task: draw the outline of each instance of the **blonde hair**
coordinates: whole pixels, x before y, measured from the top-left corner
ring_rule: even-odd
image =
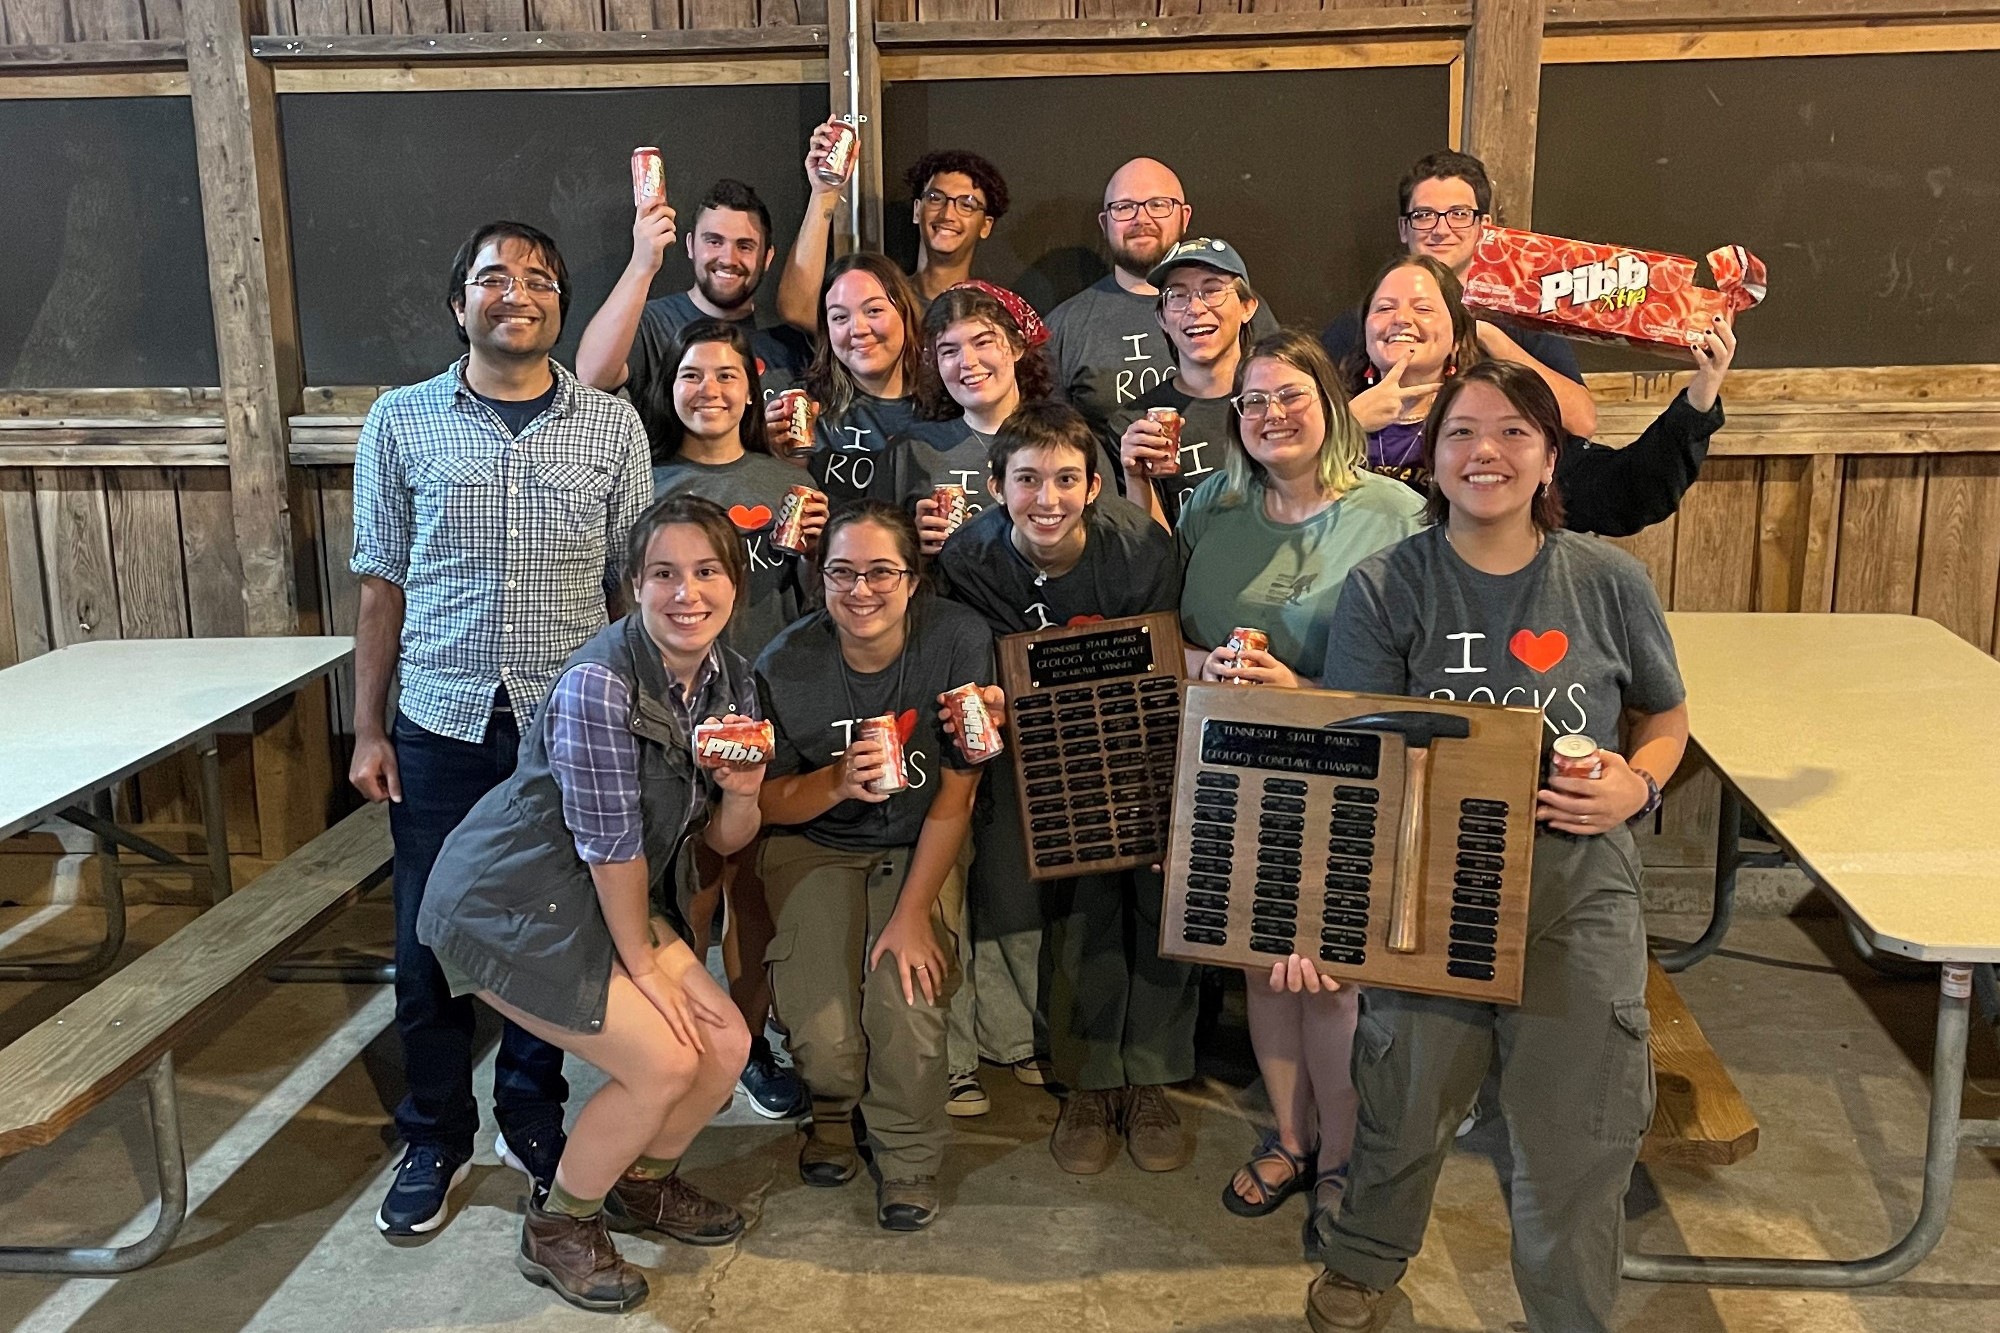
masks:
[[[1244,446],[1242,422],[1234,399],[1241,394],[1249,365],[1260,359],[1276,360],[1306,375],[1314,384],[1327,428],[1318,453],[1316,483],[1323,494],[1347,492],[1359,484],[1366,456],[1367,437],[1348,409],[1348,397],[1316,336],[1290,328],[1257,340],[1237,367],[1229,413],[1230,431],[1225,464],[1226,479],[1220,502],[1225,508],[1240,505],[1250,497],[1253,483],[1260,488],[1269,484],[1268,472]]]

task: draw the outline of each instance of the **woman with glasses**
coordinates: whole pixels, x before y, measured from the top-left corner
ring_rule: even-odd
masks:
[[[937,1179],[947,1133],[946,1008],[955,985],[956,943],[946,925],[946,898],[963,898],[958,866],[980,774],[960,753],[938,718],[939,695],[970,682],[987,687],[993,680],[992,634],[977,613],[921,593],[921,557],[912,521],[886,505],[862,504],[834,514],[817,550],[827,605],[783,631],[754,667],[759,695],[776,736],[761,803],[766,822],[783,829],[765,841],[758,863],[777,927],[767,954],[776,1009],[789,1034],[788,1045],[812,1096],[812,1122],[799,1159],[800,1176],[809,1186],[843,1186],[859,1172],[858,1133],[865,1127],[879,1179],[876,1215],[882,1228],[907,1232],[929,1225],[940,1208]],[[882,719],[894,730],[886,737],[867,724]]]
[[[1363,436],[1316,338],[1287,330],[1255,344],[1238,374],[1225,467],[1187,498],[1177,532],[1185,572],[1180,608],[1190,672],[1205,680],[1294,688],[1313,685],[1321,673],[1330,623],[1346,576],[1358,562],[1419,530],[1423,503],[1409,489],[1363,468]],[[1250,1034],[1275,1121],[1246,1165],[1224,1186],[1223,1205],[1242,1217],[1269,1215],[1293,1194],[1314,1186],[1306,1226],[1316,1212],[1336,1206],[1355,1129],[1356,1104],[1348,1069],[1357,1005],[1351,989],[1306,996],[1271,987],[1263,974],[1252,974],[1247,989]],[[1262,629],[1269,648],[1234,651],[1227,645],[1236,626]]]
[[[1114,413],[1110,422],[1118,437],[1124,496],[1172,531],[1186,496],[1223,466],[1229,419],[1229,400],[1244,353],[1252,339],[1251,323],[1260,307],[1240,255],[1225,241],[1203,237],[1188,239],[1175,246],[1148,274],[1148,281],[1158,289],[1154,314],[1171,350],[1177,372]],[[1151,414],[1170,410],[1180,416],[1172,427]]]

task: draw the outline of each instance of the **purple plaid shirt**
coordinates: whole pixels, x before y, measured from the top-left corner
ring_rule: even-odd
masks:
[[[558,679],[546,707],[549,766],[562,794],[564,817],[580,857],[587,864],[615,864],[639,859],[643,851],[639,782],[639,741],[629,728],[631,694],[624,680],[601,664],[585,662],[569,670]],[[687,693],[677,683],[670,686],[667,697],[685,727],[693,728]],[[691,695],[700,698],[717,673],[712,653],[699,672]]]

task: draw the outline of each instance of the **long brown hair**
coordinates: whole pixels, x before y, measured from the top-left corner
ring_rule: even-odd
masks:
[[[734,588],[733,608],[740,610],[748,596],[750,587],[748,559],[744,540],[726,511],[711,500],[691,495],[676,495],[657,500],[641,513],[627,539],[627,581],[636,585],[642,578],[646,551],[657,532],[666,527],[683,524],[700,528],[708,538],[718,560],[725,566]]]
[[[1423,426],[1421,441],[1421,464],[1430,479],[1426,502],[1426,519],[1433,525],[1447,521],[1451,507],[1437,480],[1435,459],[1438,433],[1456,398],[1471,384],[1485,384],[1499,391],[1520,415],[1539,431],[1552,458],[1558,459],[1567,435],[1561,424],[1560,408],[1551,390],[1536,372],[1510,362],[1490,359],[1471,366],[1444,383]],[[1536,527],[1546,533],[1563,527],[1564,507],[1559,487],[1553,481],[1538,488],[1529,513]]]
[[[910,591],[913,598],[924,585],[924,565],[918,533],[912,519],[903,509],[875,501],[867,501],[838,510],[827,522],[821,533],[814,557],[815,566],[822,576],[836,535],[848,527],[863,523],[873,524],[888,532],[895,541],[900,555],[911,572]]]
[[[941,421],[959,415],[962,409],[951,397],[936,367],[936,342],[953,324],[964,321],[979,321],[996,329],[1009,341],[1014,357],[1014,372],[1021,403],[1052,397],[1053,377],[1041,349],[1030,346],[1010,311],[992,295],[973,286],[954,286],[932,299],[923,316],[920,351],[922,363],[914,389],[921,417]]]
[[[922,310],[914,288],[900,269],[882,253],[858,250],[837,260],[828,267],[822,284],[816,316],[816,339],[812,361],[802,380],[805,389],[829,416],[838,416],[849,408],[859,390],[850,372],[836,357],[831,347],[827,314],[827,297],[833,283],[849,272],[860,271],[876,278],[903,322],[904,343],[900,361],[905,392],[913,391],[920,371]]]
[[[655,464],[668,462],[679,453],[688,431],[672,398],[686,352],[698,344],[713,342],[728,346],[738,357],[746,380],[747,402],[738,424],[738,439],[747,453],[770,453],[762,416],[763,397],[757,358],[747,332],[740,323],[703,318],[690,322],[678,334],[667,362],[671,369],[667,376],[653,376],[648,386],[653,414],[661,423],[661,437],[653,443]]]
[[[1379,375],[1367,354],[1367,318],[1375,296],[1389,276],[1402,268],[1417,268],[1428,274],[1437,286],[1452,322],[1453,347],[1446,373],[1446,379],[1488,359],[1477,338],[1476,319],[1464,305],[1462,284],[1449,267],[1426,255],[1402,254],[1383,266],[1371,282],[1359,307],[1360,339],[1339,368],[1341,382],[1350,395],[1366,390]]]

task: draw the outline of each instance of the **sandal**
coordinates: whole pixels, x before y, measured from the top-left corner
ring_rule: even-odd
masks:
[[[1295,1194],[1300,1192],[1311,1177],[1316,1149],[1297,1156],[1284,1147],[1276,1131],[1265,1133],[1249,1161],[1225,1183],[1222,1199],[1225,1208],[1237,1216],[1255,1218],[1269,1215]],[[1289,1174],[1281,1183],[1269,1183],[1255,1168],[1263,1162],[1275,1162],[1288,1169]],[[1253,1183],[1257,1197],[1253,1200],[1237,1190],[1236,1179],[1246,1174]]]
[[[1329,1217],[1337,1214],[1348,1183],[1348,1163],[1343,1163],[1338,1167],[1319,1173],[1314,1180],[1308,1200],[1301,1237],[1303,1254],[1308,1262],[1319,1262],[1317,1226],[1322,1217]],[[1322,1202],[1322,1186],[1337,1186],[1330,1202]]]

